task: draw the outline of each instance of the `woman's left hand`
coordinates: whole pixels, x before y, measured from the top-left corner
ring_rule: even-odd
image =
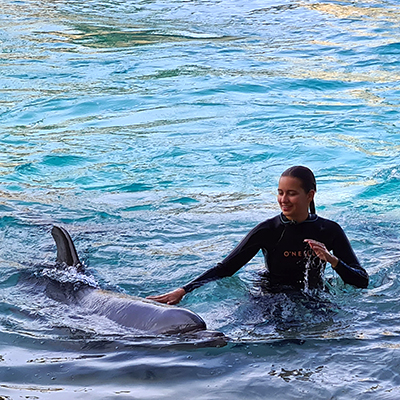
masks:
[[[305,239],[304,242],[308,243],[316,255],[322,260],[330,263],[334,269],[336,267],[339,261],[338,258],[333,255],[329,252],[324,244],[315,240],[309,239]]]

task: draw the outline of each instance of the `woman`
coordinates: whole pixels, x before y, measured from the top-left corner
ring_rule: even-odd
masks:
[[[317,288],[323,286],[322,275],[327,261],[345,282],[364,289],[368,286],[368,274],[360,265],[343,230],[337,223],[317,216],[315,212],[314,198],[316,191],[316,182],[313,172],[308,168],[301,166],[295,166],[286,170],[280,177],[277,197],[282,213],[257,225],[227,257],[221,262],[184,286],[166,294],[147,298],[172,305],[179,303],[185,294],[211,281],[232,275],[248,262],[261,250],[264,254],[267,271],[265,275],[268,281],[269,287],[275,290],[280,287],[285,286],[301,289],[306,285],[310,288]]]

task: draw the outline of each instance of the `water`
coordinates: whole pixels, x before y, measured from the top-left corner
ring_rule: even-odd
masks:
[[[399,147],[400,17],[397,0],[335,1],[228,1],[53,1],[35,0],[0,2],[0,117],[0,247],[0,397],[9,398],[173,399],[191,397],[202,399],[398,398],[400,390],[399,268],[400,264],[399,216]],[[55,247],[49,231],[57,223],[70,230],[92,283],[106,289],[142,297],[176,288],[221,260],[255,224],[278,213],[275,195],[278,177],[287,166],[304,163],[313,169],[318,179],[317,212],[343,226],[360,260],[371,276],[369,289],[360,290],[345,286],[329,267],[325,270],[328,291],[317,294],[260,296],[255,289],[263,261],[259,255],[233,277],[206,285],[186,297],[181,305],[201,314],[210,329],[219,330],[232,339],[221,349],[196,346],[179,338],[136,338],[111,321],[75,310],[45,297],[38,282],[44,267],[54,265]]]

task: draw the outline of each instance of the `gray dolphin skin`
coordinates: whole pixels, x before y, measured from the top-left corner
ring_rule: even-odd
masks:
[[[68,232],[63,228],[54,226],[51,233],[56,243],[57,247],[57,257],[56,259],[57,263],[75,267],[79,272],[83,272],[83,268],[79,258],[73,242]]]
[[[173,334],[198,332],[206,330],[206,325],[203,319],[195,313],[180,307],[164,305],[153,301],[86,286],[82,287],[78,290],[70,290],[67,295],[56,293],[57,287],[55,286],[46,292],[52,297],[63,302],[72,302],[95,314],[104,316],[124,326],[134,328],[149,334]],[[77,271],[83,272],[83,265],[80,261],[73,242],[68,232],[62,227],[54,226],[51,232],[57,246],[57,265],[75,267]],[[222,339],[224,335],[219,332],[209,332]]]

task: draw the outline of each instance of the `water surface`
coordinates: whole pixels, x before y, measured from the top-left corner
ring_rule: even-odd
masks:
[[[123,1],[0,1],[0,119],[0,267],[0,396],[10,398],[175,399],[191,395],[197,399],[336,398],[398,398],[400,389],[399,364],[400,329],[399,324],[399,170],[400,16],[397,2],[390,0],[340,1]],[[318,189],[316,200],[318,214],[341,223],[370,278],[370,287],[364,291],[344,285],[329,267],[326,272],[327,290],[315,297],[257,296],[257,279],[263,260],[259,255],[233,277],[206,285],[187,296],[181,305],[201,314],[210,329],[219,330],[231,338],[228,345],[221,348],[200,347],[179,338],[137,338],[114,323],[52,301],[35,284],[44,268],[55,263],[55,247],[49,231],[54,223],[68,228],[92,280],[102,288],[142,297],[167,291],[184,284],[222,259],[255,224],[279,212],[275,196],[279,174],[290,165],[307,164],[317,175]]]

